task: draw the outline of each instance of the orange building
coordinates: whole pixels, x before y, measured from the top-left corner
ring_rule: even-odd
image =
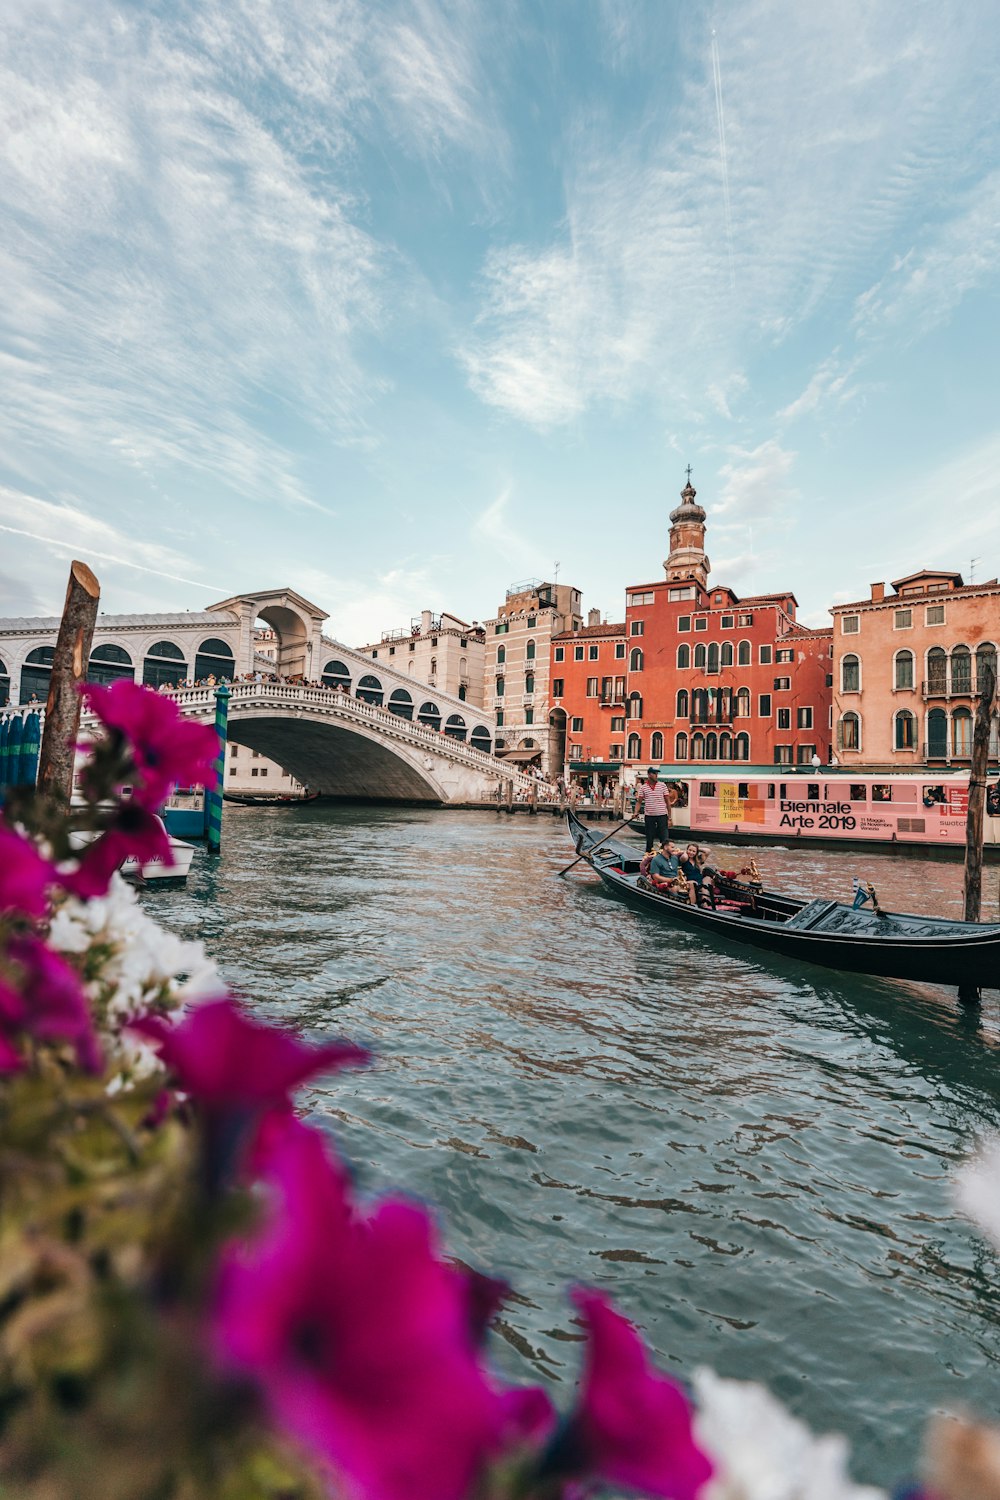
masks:
[[[553,636],[550,687],[552,722],[565,742],[564,756],[572,779],[596,786],[619,778],[626,742],[626,645],[624,624],[601,624],[598,610],[591,610],[587,627]]]
[[[965,585],[959,573],[925,568],[892,583],[888,596],[884,582],[871,585],[871,599],[834,606],[834,686],[835,753],[841,764],[896,769],[969,762],[980,667],[988,661],[995,670],[1000,629],[1000,582]],[[997,721],[994,715],[990,749],[991,758],[997,758]]]

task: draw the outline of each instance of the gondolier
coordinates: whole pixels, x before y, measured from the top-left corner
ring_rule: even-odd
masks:
[[[670,826],[669,806],[665,787],[659,783],[658,770],[651,766],[647,772],[646,780],[637,787],[637,813],[640,804],[643,812],[647,853],[651,851],[655,843],[665,844],[668,839]]]

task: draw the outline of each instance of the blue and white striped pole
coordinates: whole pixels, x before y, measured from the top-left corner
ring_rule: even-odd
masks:
[[[225,758],[230,690],[228,684],[222,683],[215,690],[216,709],[214,726],[219,739],[219,750],[215,764],[216,784],[214,791],[205,790],[207,853],[218,855],[221,851],[223,792],[225,769]]]

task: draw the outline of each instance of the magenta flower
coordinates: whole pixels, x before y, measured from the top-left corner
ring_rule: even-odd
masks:
[[[481,1367],[470,1335],[467,1291],[460,1276],[440,1259],[428,1214],[415,1205],[389,1201],[365,1218],[355,1212],[343,1169],[328,1160],[319,1135],[292,1119],[282,1143],[272,1148],[270,1163],[275,1209],[258,1238],[229,1250],[221,1267],[213,1316],[215,1352],[223,1365],[253,1376],[278,1427],[333,1467],[347,1495],[368,1500],[465,1500],[484,1465],[517,1432],[538,1421],[537,1403],[514,1401],[494,1387]]]
[[[622,1485],[668,1500],[693,1500],[714,1471],[712,1464],[694,1443],[689,1405],[678,1384],[652,1368],[640,1335],[601,1293],[579,1288],[571,1295],[584,1320],[588,1338],[582,1386],[577,1406],[543,1463],[547,1473],[584,1484],[603,1482]]]
[[[37,937],[29,934],[11,938],[4,955],[11,967],[0,985],[0,1071],[12,1071],[24,1065],[14,1045],[14,1038],[20,1034],[42,1041],[66,1041],[74,1044],[79,1065],[88,1072],[100,1073],[102,1062],[86,996],[78,973],[65,959],[50,949]]]
[[[162,821],[154,814],[130,800],[117,806],[111,826],[86,848],[76,870],[59,877],[63,886],[83,900],[105,895],[113,874],[128,858],[135,858],[140,864],[159,859],[168,867],[174,864],[171,844]]]
[[[122,679],[106,687],[89,685],[85,691],[90,705],[101,722],[126,743],[134,765],[135,782],[132,797],[144,807],[154,810],[161,806],[174,784],[199,783],[207,788],[213,787],[217,779],[214,764],[219,752],[219,740],[213,728],[184,720],[177,705],[172,701],[128,679]]]
[[[0,913],[15,912],[37,919],[43,918],[47,910],[46,889],[58,879],[54,869],[40,854],[32,842],[0,821]]]

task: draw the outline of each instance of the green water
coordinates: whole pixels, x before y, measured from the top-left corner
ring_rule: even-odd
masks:
[[[232,985],[266,1015],[315,1036],[343,1034],[375,1046],[378,1066],[305,1091],[302,1103],[356,1165],[364,1190],[401,1186],[439,1205],[450,1252],[511,1279],[519,1295],[505,1310],[497,1358],[511,1374],[572,1383],[579,1349],[563,1291],[576,1280],[600,1284],[641,1325],[662,1360],[683,1374],[705,1362],[729,1377],[764,1380],[813,1427],[850,1434],[857,1478],[887,1484],[912,1474],[923,1420],[930,1410],[958,1405],[997,1417],[1000,1326],[997,1259],[951,1208],[951,1177],[980,1134],[996,1131],[1000,1117],[1000,995],[989,992],[978,1024],[961,1015],[947,991],[853,977],[754,956],[663,927],[606,894],[589,873],[553,878],[572,855],[560,822],[547,817],[312,806],[293,810],[226,809],[224,857],[214,866],[199,854],[187,889],[144,898],[171,928],[206,939]],[[886,907],[960,915],[961,868],[894,857],[769,850],[757,855],[769,884],[846,898],[852,874],[871,874]],[[995,911],[996,870],[986,881]]]

